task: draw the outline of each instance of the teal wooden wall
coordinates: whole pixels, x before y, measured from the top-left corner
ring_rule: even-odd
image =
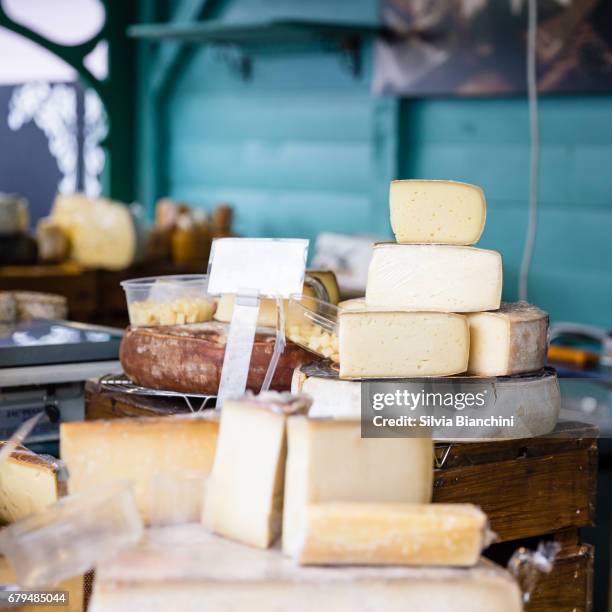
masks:
[[[522,98],[397,100],[370,95],[371,48],[366,49],[363,75],[356,80],[343,66],[339,57],[314,45],[307,47],[291,46],[260,49],[254,56],[253,78],[242,82],[210,49],[195,48],[178,67],[153,123],[141,120],[141,198],[150,206],[154,197],[167,194],[210,209],[218,201],[229,201],[237,208],[236,230],[243,235],[302,236],[312,239],[322,230],[390,235],[387,204],[388,181],[393,178],[449,178],[482,184],[489,200],[488,224],[480,246],[501,250],[505,264],[505,299],[514,299],[527,215],[528,163],[527,104]],[[540,225],[530,285],[530,298],[551,312],[552,318],[612,326],[612,97],[547,98],[541,102],[542,150]],[[311,17],[376,23],[377,0],[313,1],[306,3],[295,0],[209,0],[207,18],[239,21],[272,18]],[[141,66],[141,100],[146,97],[148,77],[160,59],[153,52]],[[157,133],[157,149],[151,152],[150,131]],[[175,13],[185,2],[175,2]],[[152,167],[154,188],[150,188]]]

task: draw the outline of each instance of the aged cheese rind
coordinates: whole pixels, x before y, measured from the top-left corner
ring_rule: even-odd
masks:
[[[458,437],[449,436],[448,428],[433,428],[432,437],[436,440],[446,440],[463,442],[488,440],[529,438],[546,435],[553,431],[559,418],[561,400],[558,380],[554,370],[547,368],[530,375],[518,375],[477,380],[483,384],[490,385],[496,402],[489,410],[480,412],[480,417],[495,416],[513,419],[514,426],[497,425],[463,428],[457,432]],[[340,380],[336,371],[324,363],[302,365],[294,374],[292,390],[311,396],[313,403],[308,415],[320,418],[361,418],[361,382]],[[465,381],[475,381],[471,376],[457,376],[448,379],[459,384]],[[408,379],[413,382],[419,379]]]
[[[57,501],[65,492],[65,484],[61,479],[62,475],[60,463],[54,458],[49,456],[36,454],[23,447],[18,447],[11,454],[0,466],[0,524],[6,525],[41,511],[47,506]],[[1,449],[4,442],[0,442]]]
[[[504,303],[499,310],[489,312],[469,313],[467,317],[470,329],[470,354],[468,373],[481,376],[508,375],[536,371],[544,367],[546,355],[548,328],[548,314],[536,307],[525,302]]]
[[[469,332],[466,318],[461,315],[451,313],[404,311],[379,311],[367,308],[362,310],[341,309],[339,316],[339,339],[340,377],[344,379],[376,377],[382,378],[444,376],[463,372],[467,369],[469,354]]]
[[[451,312],[473,312],[499,309],[500,304],[503,278],[501,254],[495,251],[463,246],[439,245],[422,245],[382,243],[375,245],[368,273],[365,298],[368,307],[374,307]]]
[[[227,340],[228,324],[211,321],[199,324],[170,326],[129,328],[124,335],[120,348],[120,360],[124,371],[134,382],[145,387],[190,393],[216,394],[218,390]],[[275,337],[272,331],[258,328],[252,354],[246,387],[257,392],[261,387],[273,352]],[[313,360],[311,353],[288,341],[280,359],[270,388],[281,391],[290,389],[292,372],[295,367]]]
[[[189,416],[149,417],[61,423],[60,440],[61,455],[69,470],[69,493],[78,493],[94,486],[119,480],[127,480],[133,483],[137,503],[145,522],[149,523],[153,514],[152,486],[159,475],[175,475],[200,473],[203,477],[209,474],[212,468],[218,435],[218,415],[212,414]]]
[[[477,563],[481,553],[488,543],[487,517],[479,508],[470,504],[430,504],[342,503],[332,503],[309,504],[303,539],[296,558],[299,563],[313,565],[375,565],[472,566]]]
[[[286,472],[282,547],[285,554],[294,555],[300,543],[300,538],[305,524],[307,505],[311,503],[335,501],[354,502],[387,502],[426,503],[431,500],[433,469],[433,442],[425,429],[422,438],[361,438],[361,422],[356,419],[316,419],[295,416],[288,419],[288,451]]]
[[[131,612],[135,610],[200,612],[204,601],[209,610],[267,612],[278,610],[297,612],[369,612],[383,609],[388,612],[520,612],[522,608],[520,591],[517,584],[505,570],[483,558],[475,568],[347,567],[303,567],[279,554],[277,550],[258,550],[209,534],[198,525],[186,525],[150,531],[138,547],[120,553],[97,567],[95,585],[89,612]]]
[[[435,180],[396,180],[391,182],[389,195],[391,224],[397,243],[433,243],[457,245],[471,245],[478,241],[484,228],[486,219],[486,202],[482,188],[467,183]]]
[[[310,404],[309,400],[288,395],[288,400],[280,403],[275,399],[268,400],[269,394],[263,394],[258,397],[249,397],[239,400],[226,400],[223,406],[220,430],[214,466],[207,484],[202,521],[206,527],[219,534],[259,548],[268,548],[280,534],[281,527],[286,453],[287,449],[285,423],[288,414],[305,412]]]

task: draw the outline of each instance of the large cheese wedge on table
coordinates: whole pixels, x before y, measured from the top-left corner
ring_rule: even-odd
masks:
[[[120,348],[120,359],[124,372],[136,383],[145,387],[170,390],[186,393],[198,393],[215,395],[218,391],[227,340],[229,324],[210,321],[198,324],[170,326],[129,328],[123,337]],[[247,382],[247,389],[259,391],[263,382],[274,349],[275,333],[268,328],[258,328],[255,338]],[[289,341],[280,357],[271,386],[275,390],[289,390],[293,368],[312,360],[312,354]]]
[[[55,502],[66,493],[66,475],[60,462],[54,458],[46,455],[38,455],[23,447],[17,447],[6,460],[0,466],[0,524],[6,525],[30,515],[42,511],[47,506]],[[0,442],[1,449],[4,442]]]
[[[119,480],[127,480],[133,483],[137,503],[145,521],[149,523],[154,512],[152,491],[158,477],[180,477],[185,473],[191,475],[198,473],[204,478],[212,469],[218,434],[218,414],[208,412],[203,415],[134,418],[62,423],[60,429],[60,443],[61,455],[70,472],[69,493],[77,493],[95,486]]]
[[[71,248],[70,257],[83,266],[88,267],[115,270],[126,268],[135,261],[142,246],[136,221],[129,208],[124,204],[105,199],[91,200],[81,193],[72,195],[58,195],[53,205],[49,219],[68,236]]]
[[[301,564],[334,565],[339,564],[348,565],[472,566],[477,563],[482,551],[490,543],[487,517],[479,508],[470,504],[403,504],[375,503],[335,503],[309,504],[305,529],[296,558]]]
[[[470,354],[468,373],[481,376],[506,375],[536,371],[544,367],[546,355],[548,328],[548,314],[536,307],[525,302],[504,303],[499,310],[487,312],[471,313],[467,315],[470,331]]]
[[[320,502],[385,502],[426,503],[431,500],[433,471],[433,444],[428,431],[423,429],[424,438],[361,438],[361,422],[356,419],[314,419],[302,416],[295,416],[288,419],[288,452],[285,482],[282,546],[284,554],[295,555],[305,528],[308,504]]]
[[[447,381],[456,385],[475,382],[490,388],[495,400],[486,410],[482,409],[478,416],[485,418],[490,416],[501,417],[512,420],[513,425],[495,424],[461,428],[456,431],[457,437],[450,436],[448,427],[434,427],[431,434],[434,440],[454,440],[459,442],[538,437],[551,433],[557,424],[561,404],[559,384],[555,371],[549,367],[532,374],[525,374],[506,377],[491,377],[475,380],[469,376],[452,376]],[[341,419],[361,417],[361,401],[362,383],[358,381],[339,380],[338,371],[325,362],[313,362],[295,370],[292,382],[292,392],[308,394],[313,400],[309,413],[310,417]],[[422,380],[413,378],[399,381],[416,383]]]
[[[368,273],[365,299],[369,307],[399,308],[429,311],[468,312],[494,310],[500,307],[503,275],[501,254],[494,251],[465,246],[396,244],[392,243],[380,243],[375,245]]]
[[[370,612],[377,610],[392,612],[520,612],[522,608],[520,591],[516,582],[505,570],[484,559],[472,568],[356,567],[302,567],[272,549],[262,551],[210,534],[196,524],[150,531],[140,544],[101,563],[96,570],[96,580],[89,612],[132,612],[136,610],[198,612],[202,610],[267,612],[274,611],[309,612]]]
[[[310,400],[305,397],[269,392],[256,396],[248,396],[239,400],[226,400],[223,406],[219,438],[213,469],[207,484],[204,506],[203,522],[206,527],[219,534],[256,547],[267,548],[278,538],[281,528],[286,452],[286,420],[288,415],[303,413],[309,408]]]
[[[358,378],[381,378],[444,376],[463,372],[467,369],[469,354],[469,333],[467,321],[463,315],[451,313],[375,309],[365,306],[361,300],[355,300],[339,310],[339,343],[340,377],[345,379]]]
[[[398,243],[433,243],[459,245],[471,245],[478,241],[483,231],[486,219],[486,201],[482,189],[474,185],[454,181],[412,180],[396,180],[391,182],[389,195],[391,222],[392,228]]]

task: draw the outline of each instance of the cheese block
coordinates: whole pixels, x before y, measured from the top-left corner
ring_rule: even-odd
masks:
[[[219,534],[259,548],[267,548],[279,537],[281,528],[285,466],[287,448],[286,437],[286,420],[288,415],[306,412],[311,402],[304,396],[268,392],[257,396],[248,395],[240,400],[227,400],[223,405],[219,438],[213,469],[208,482],[204,504],[203,522],[206,527]]]
[[[67,318],[68,314],[68,310],[67,297],[60,295],[37,292],[15,291],[13,295],[15,299],[17,312],[17,317],[19,321],[27,321],[33,319],[42,319],[63,320]]]
[[[288,420],[288,452],[286,472],[282,546],[284,554],[295,555],[306,523],[308,504],[322,502],[385,502],[426,503],[432,500],[433,444],[428,431],[423,429],[424,438],[361,438],[361,421],[354,419],[316,419],[296,415]]]
[[[206,609],[224,612],[248,610],[254,612],[288,611],[295,612],[369,612],[376,610],[391,612],[519,612],[522,608],[520,588],[507,571],[483,558],[475,568],[353,567],[303,567],[279,554],[277,550],[258,550],[209,534],[198,525],[184,525],[179,527],[151,530],[139,545],[116,555],[98,565],[89,612],[131,612],[138,610],[157,612],[176,610],[183,612],[201,612],[205,601]]]
[[[0,294],[0,323],[14,323],[17,319],[17,306],[15,298],[12,292],[2,291]]]
[[[340,377],[346,379],[377,377],[381,378],[443,376],[464,372],[467,368],[469,353],[469,332],[466,317],[457,314],[434,312],[392,311],[379,311],[365,307],[361,309],[341,309],[339,313],[339,343]]]
[[[500,305],[502,286],[502,260],[499,252],[464,246],[436,245],[417,245],[381,243],[375,245],[368,273],[365,298],[368,307],[377,307],[452,312],[472,312],[498,309]]]
[[[67,235],[60,225],[48,218],[43,218],[38,221],[36,232],[36,238],[38,246],[38,255],[41,260],[48,263],[54,263],[63,261],[67,259],[70,251],[70,243]]]
[[[307,278],[313,278],[319,280],[324,286],[326,290],[329,303],[337,305],[340,300],[340,291],[336,275],[332,270],[328,270],[308,269],[306,272]]]
[[[69,489],[70,494],[86,490],[97,484],[101,485],[119,480],[127,480],[133,483],[137,504],[146,523],[150,522],[152,514],[152,486],[158,475],[167,475],[198,472],[204,476],[209,474],[212,468],[218,433],[218,415],[209,411],[201,415],[119,419],[62,423],[60,427],[60,443],[61,455],[70,472]]]
[[[486,219],[486,200],[481,187],[461,182],[434,180],[396,180],[391,182],[389,195],[391,224],[397,242],[402,244],[431,243],[458,245],[471,245],[478,241],[483,231]]]
[[[29,225],[29,212],[27,200],[16,195],[12,194],[0,193],[0,236],[20,234],[26,233]]]
[[[434,440],[467,442],[474,441],[529,438],[547,435],[553,431],[559,418],[561,400],[558,380],[554,369],[546,368],[539,372],[505,377],[478,378],[478,383],[490,387],[496,402],[487,410],[481,410],[479,416],[486,417],[493,415],[514,420],[514,426],[499,424],[476,426],[456,431],[457,437],[450,435],[448,427],[433,427],[432,434]],[[314,401],[309,412],[310,417],[340,419],[361,417],[361,382],[340,380],[336,369],[324,362],[316,362],[296,368],[292,382],[292,392],[308,394]],[[474,376],[454,376],[448,378],[449,383],[458,384],[474,381]],[[415,383],[423,379],[399,379],[398,383],[410,382]]]
[[[58,584],[48,586],[49,590],[56,591],[68,591],[68,604],[64,606],[55,605],[63,612],[82,612],[84,609],[84,577],[81,575],[73,577]],[[16,585],[16,576],[8,560],[4,557],[0,556],[0,584],[5,585]],[[17,606],[13,605],[9,608],[20,612],[38,612],[48,606],[33,603]]]
[[[469,504],[405,504],[373,503],[332,503],[309,504],[304,534],[296,558],[299,563],[309,565],[388,565],[439,566],[471,566],[476,565],[482,551],[489,543],[490,536],[486,515],[476,506]]]
[[[82,194],[60,195],[56,198],[50,214],[50,219],[65,232],[69,239],[71,247],[71,258],[85,267],[115,270],[126,268],[136,260],[139,254],[139,233],[134,217],[127,206],[121,203],[103,199],[91,200]]]
[[[0,525],[6,525],[41,511],[47,506],[55,502],[66,493],[65,474],[61,462],[49,455],[38,455],[23,447],[17,447],[6,460],[0,466]],[[0,442],[1,449],[4,442]]]
[[[124,371],[135,383],[145,387],[170,390],[186,393],[196,393],[216,395],[219,385],[229,325],[224,323],[210,321],[205,323],[170,326],[128,328],[123,337],[120,348],[120,360]],[[247,388],[258,392],[263,382],[274,349],[275,333],[267,328],[259,328],[256,333],[247,382]],[[275,390],[289,390],[293,368],[312,360],[312,354],[288,340],[284,351],[281,355],[270,387]]]
[[[489,312],[471,313],[467,315],[470,331],[470,353],[468,373],[481,376],[508,375],[539,370],[544,367],[546,355],[548,328],[548,314],[536,307],[525,302],[504,303],[499,310]]]

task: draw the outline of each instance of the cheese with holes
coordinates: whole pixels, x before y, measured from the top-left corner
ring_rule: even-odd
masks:
[[[434,312],[396,311],[379,311],[367,308],[341,309],[339,315],[339,343],[340,377],[344,379],[363,378],[382,378],[444,376],[463,372],[467,369],[469,353],[469,332],[466,317],[457,314]]]
[[[482,551],[489,543],[489,533],[486,515],[477,507],[470,504],[430,504],[340,503],[315,503],[308,506],[306,522],[296,560],[303,565],[379,565],[472,566],[477,563]]]
[[[501,301],[502,281],[502,260],[499,252],[464,246],[438,245],[418,245],[381,243],[375,245],[368,273],[365,298],[368,307],[377,307],[452,312],[472,312],[498,309]]]
[[[0,524],[6,525],[41,511],[47,506],[57,501],[65,492],[65,475],[62,470],[61,462],[52,457],[45,455],[38,455],[23,447],[17,447],[7,459],[0,466]],[[4,443],[0,441],[0,449]]]
[[[304,396],[268,392],[255,396],[249,395],[239,400],[227,400],[223,405],[219,438],[213,469],[207,485],[203,516],[204,525],[216,533],[259,548],[268,548],[280,534],[282,513],[286,452],[286,415],[306,412],[311,402]]]
[[[135,610],[201,612],[204,601],[206,609],[224,612],[248,610],[254,612],[371,612],[375,610],[390,612],[519,612],[522,608],[520,588],[507,571],[483,558],[474,568],[356,567],[303,567],[273,550],[258,550],[209,534],[198,525],[183,525],[178,527],[153,530],[135,547],[121,552],[96,566],[96,582],[88,612],[131,612]]]
[[[478,241],[484,228],[486,219],[486,200],[481,187],[461,182],[434,180],[396,180],[391,182],[389,195],[391,223],[397,242],[402,244],[419,243],[432,243],[458,245],[471,245]]]
[[[306,522],[308,504],[322,502],[383,502],[426,503],[432,500],[433,444],[428,430],[423,430],[423,438],[361,438],[361,422],[356,419],[318,419],[296,416],[288,419],[288,450],[283,518],[283,553],[295,556]]]
[[[504,303],[498,311],[471,313],[467,315],[470,331],[470,355],[468,369],[469,374],[482,376],[505,375],[536,371],[544,367],[546,355],[548,328],[548,314],[536,307],[525,302]]]
[[[62,423],[60,429],[60,441],[61,455],[69,470],[69,493],[77,493],[95,486],[119,480],[127,480],[133,483],[138,506],[146,523],[150,523],[154,510],[152,506],[152,485],[161,474],[167,476],[198,473],[204,476],[209,474],[212,468],[217,441],[218,427],[218,415],[209,411],[203,415],[133,418]]]

